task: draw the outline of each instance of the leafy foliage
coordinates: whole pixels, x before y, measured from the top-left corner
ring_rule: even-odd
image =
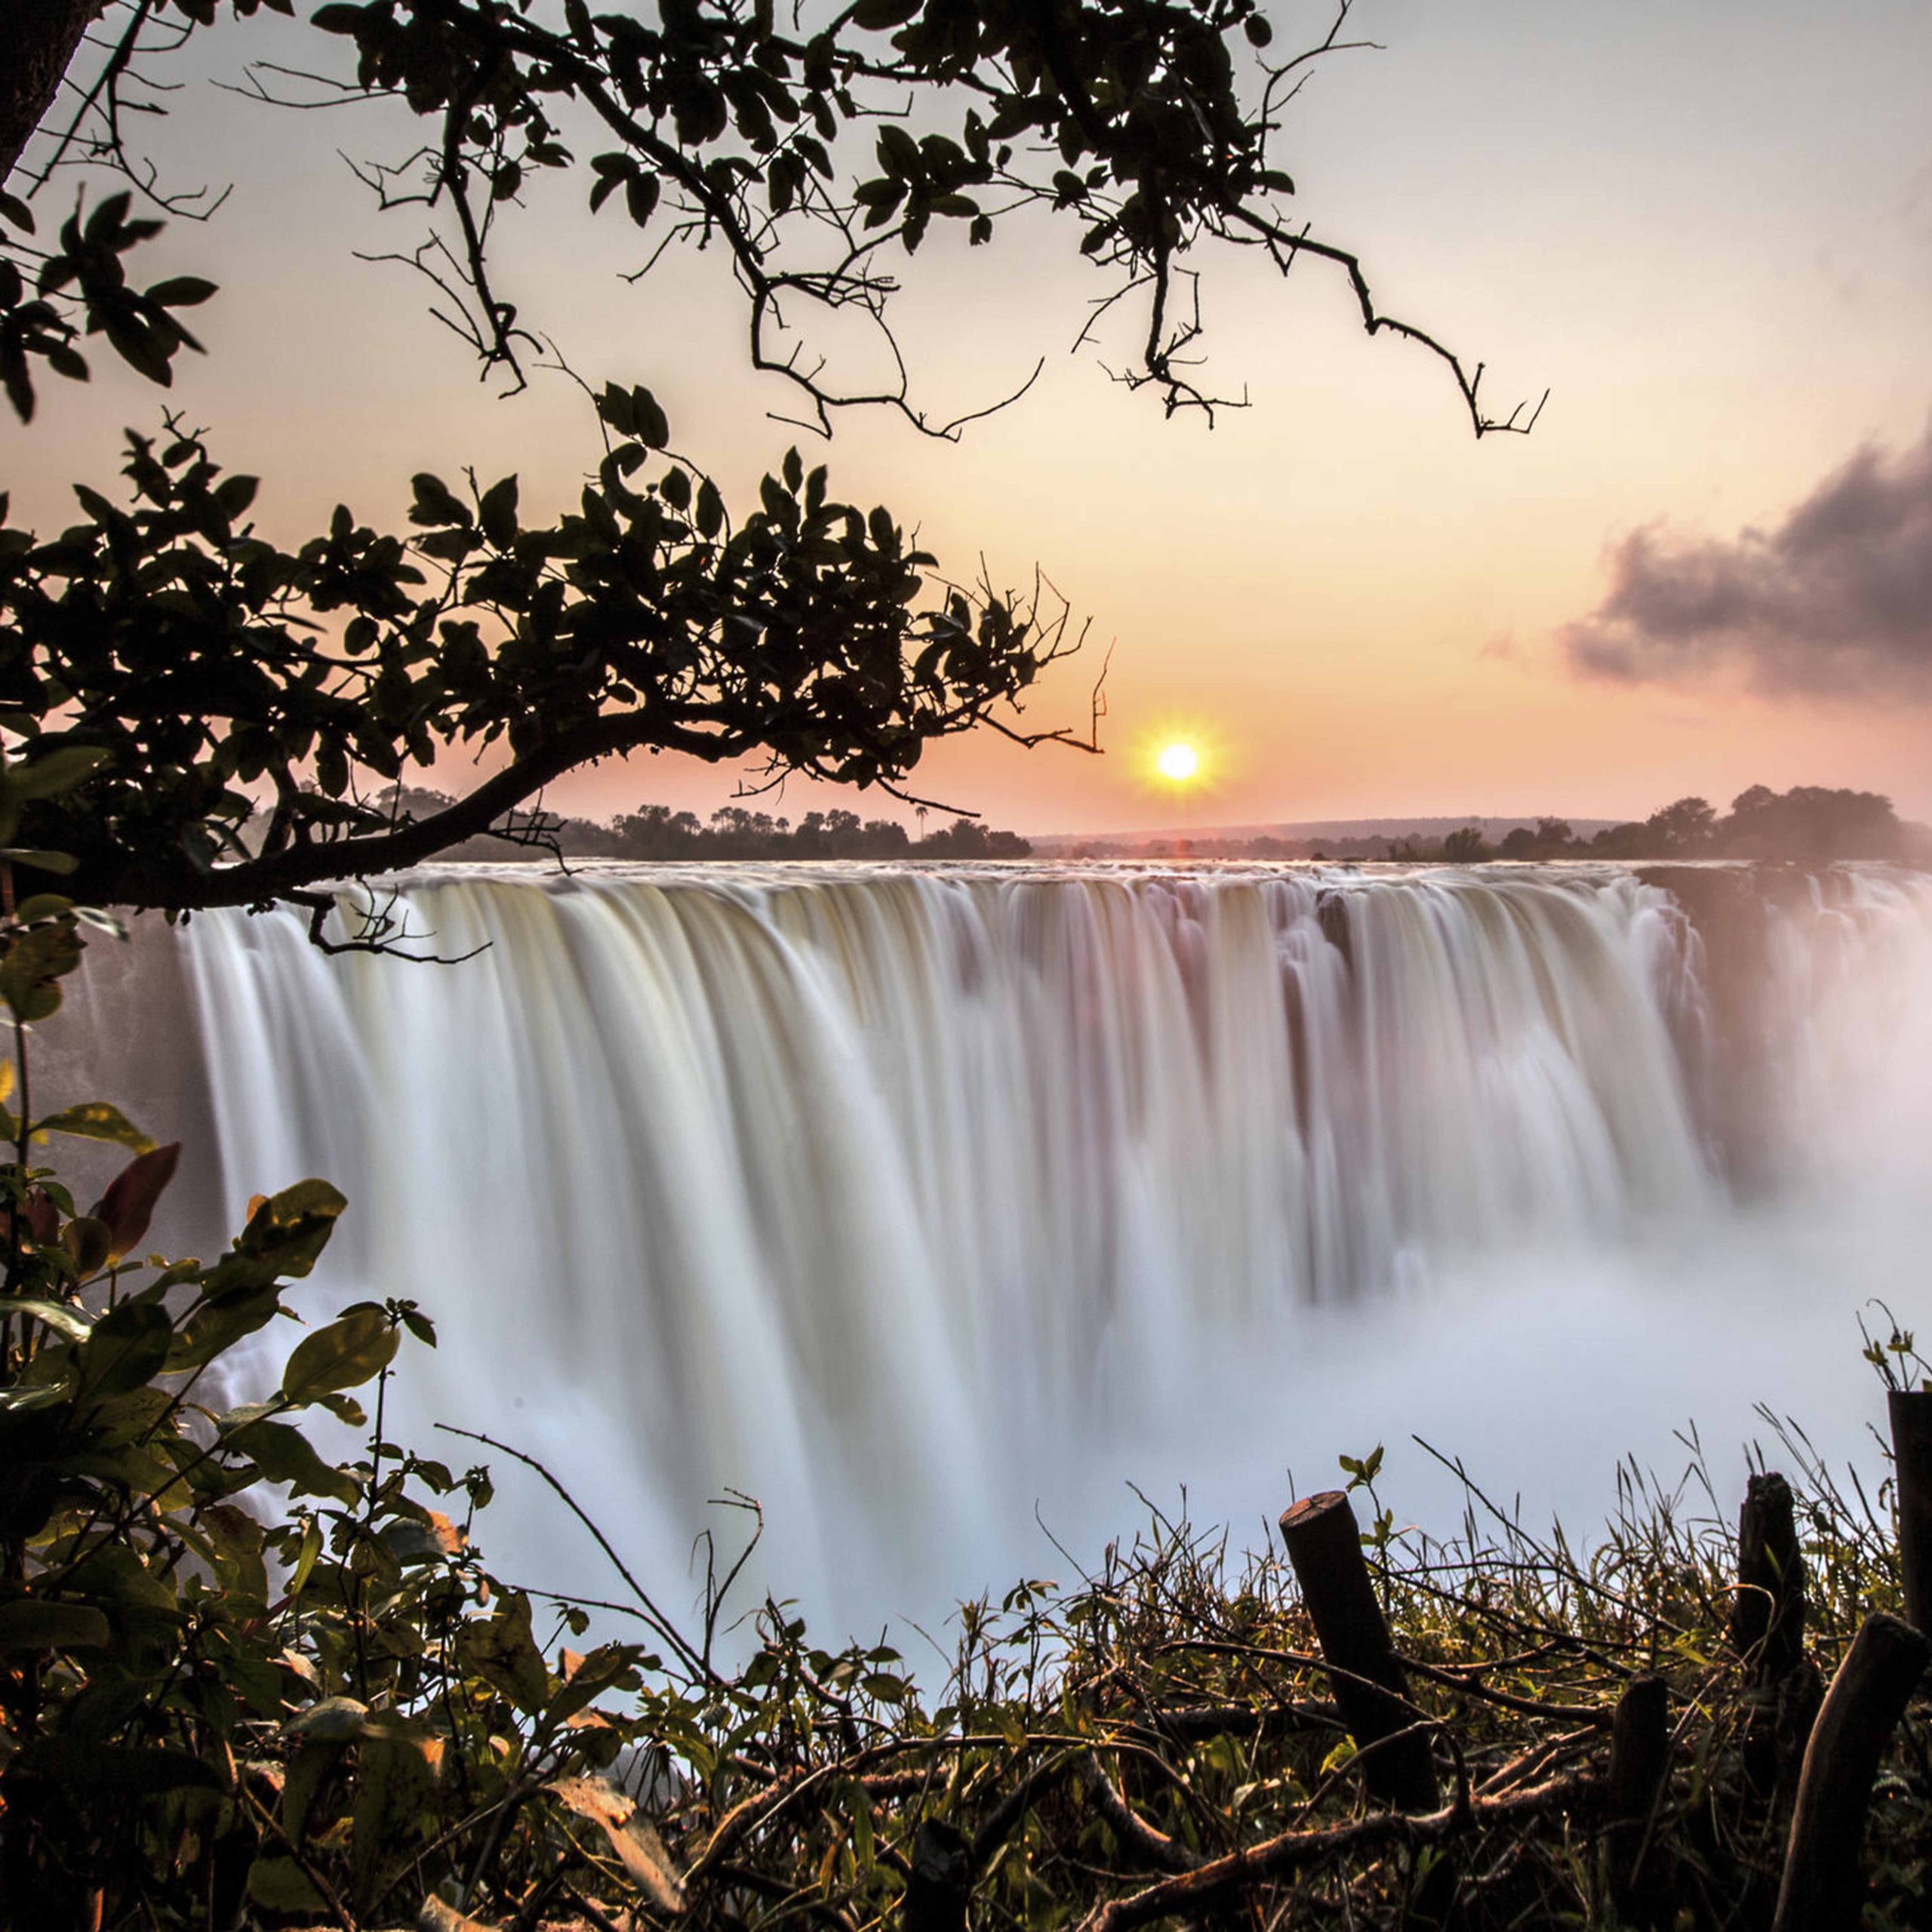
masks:
[[[573,768],[645,748],[902,790],[934,739],[985,724],[1028,743],[1093,740],[1018,721],[1040,673],[1072,645],[1052,594],[946,580],[889,511],[841,504],[794,451],[735,517],[714,481],[669,450],[671,425],[648,388],[610,381],[594,396],[602,448],[577,512],[527,523],[514,475],[460,488],[418,475],[409,533],[383,534],[340,509],[326,531],[285,550],[251,523],[254,479],[221,474],[198,433],[130,437],[126,498],[79,488],[82,521],[48,540],[0,521],[0,709],[35,755],[81,747],[108,755],[78,795],[28,813],[34,845],[73,855],[78,898],[184,909],[294,898],[325,919],[319,884],[402,866],[488,830],[529,841],[527,801]],[[362,167],[383,208],[415,210],[431,229],[402,256],[435,285],[435,312],[517,385],[537,341],[533,303],[506,294],[498,229],[542,177],[569,184],[655,260],[678,244],[721,251],[749,306],[749,355],[820,432],[846,406],[890,406],[923,432],[956,435],[915,405],[890,320],[900,258],[946,231],[982,245],[1004,223],[1038,215],[1110,279],[1094,318],[1140,305],[1130,383],[1153,385],[1168,410],[1217,406],[1195,380],[1201,306],[1192,256],[1213,244],[1262,251],[1283,272],[1312,257],[1346,275],[1369,332],[1392,331],[1442,358],[1480,434],[1528,424],[1484,414],[1474,374],[1426,333],[1377,309],[1358,259],[1287,212],[1294,186],[1269,150],[1309,62],[1345,48],[1346,0],[1319,45],[1283,60],[1254,0],[1092,0],[967,9],[947,0],[863,0],[814,29],[761,5],[681,0],[647,18],[518,0],[337,0],[317,11],[317,72],[263,63],[256,88],[306,88],[300,104],[371,98],[419,139],[403,158]],[[179,316],[215,291],[194,275],[139,287],[128,258],[158,226],[120,189],[78,211],[43,247],[33,202],[66,167],[118,171],[158,207],[198,216],[213,211],[167,192],[125,138],[136,111],[165,111],[165,57],[217,21],[216,0],[144,3],[116,11],[65,127],[49,126],[0,203],[0,379],[24,419],[40,373],[85,377],[80,343],[97,335],[143,377],[166,385],[192,339]],[[450,809],[401,826],[371,800],[447,754],[498,747],[509,763]],[[863,321],[893,380],[841,383],[809,335],[812,317]],[[22,30],[59,38],[85,0],[47,0]],[[241,34],[270,0],[236,0],[220,31]]]
[[[77,860],[72,888],[92,899],[183,908],[295,897],[318,877],[410,862],[491,825],[537,783],[594,758],[647,746],[722,759],[764,751],[784,768],[863,785],[903,778],[928,743],[1016,703],[1066,646],[1063,623],[1011,598],[951,589],[922,610],[923,573],[934,564],[880,509],[866,513],[829,497],[826,472],[789,455],[743,525],[730,528],[711,485],[630,433],[655,405],[614,390],[598,405],[614,439],[577,512],[540,528],[522,522],[514,477],[460,497],[433,475],[417,477],[412,537],[383,537],[340,507],[327,531],[291,552],[266,541],[248,520],[255,479],[223,475],[198,437],[130,438],[127,508],[82,489],[83,520],[48,543],[0,527],[0,708],[28,754],[23,777],[81,756],[99,769],[78,792],[22,795],[20,836]],[[504,745],[513,764],[464,799],[404,827],[390,804],[361,796],[358,774],[395,779],[445,749]]]

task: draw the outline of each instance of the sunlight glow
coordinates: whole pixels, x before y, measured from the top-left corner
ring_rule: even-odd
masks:
[[[1201,760],[1195,746],[1183,741],[1175,741],[1162,746],[1155,760],[1156,769],[1162,777],[1179,784],[1194,779],[1198,773]]]

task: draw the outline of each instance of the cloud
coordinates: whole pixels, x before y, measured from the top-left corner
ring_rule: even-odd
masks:
[[[1680,538],[1657,525],[1632,533],[1611,553],[1611,588],[1597,611],[1558,633],[1571,667],[1584,675],[1626,683],[1686,684],[1727,669],[1741,670],[1755,688],[1775,696],[1825,695],[1932,703],[1932,432],[1917,448],[1894,456],[1868,445],[1767,534],[1748,529],[1732,541]]]

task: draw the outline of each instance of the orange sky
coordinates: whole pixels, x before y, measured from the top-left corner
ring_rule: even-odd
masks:
[[[1918,5],[1564,8],[1364,0],[1355,21],[1386,48],[1332,62],[1297,105],[1283,152],[1319,232],[1360,248],[1383,303],[1490,365],[1496,403],[1553,390],[1534,436],[1474,441],[1447,373],[1422,352],[1361,334],[1344,290],[1309,263],[1285,285],[1247,261],[1215,263],[1206,289],[1214,373],[1251,408],[1173,423],[1067,350],[1093,293],[1084,270],[1023,238],[974,253],[934,248],[909,266],[906,338],[923,394],[940,415],[982,404],[1050,357],[1034,392],[953,446],[927,442],[884,415],[847,417],[828,453],[836,492],[891,504],[955,568],[1021,583],[1038,562],[1091,626],[1095,648],[1040,692],[1029,721],[1082,725],[1100,651],[1115,643],[1104,757],[1014,749],[987,735],[942,747],[920,774],[926,789],[1029,831],[1172,823],[1134,750],[1168,727],[1198,728],[1213,755],[1192,813],[1201,824],[1414,814],[1631,815],[1692,790],[1722,802],[1749,783],[1855,784],[1889,791],[1909,815],[1932,817],[1932,675],[1834,696],[1755,694],[1734,661],[1707,676],[1613,684],[1578,673],[1558,636],[1604,600],[1614,546],[1644,526],[1730,543],[1749,527],[1770,531],[1863,444],[1908,451],[1932,418],[1932,12]],[[351,248],[394,245],[344,174],[334,149],[383,144],[343,115],[283,115],[203,88],[182,97],[164,149],[183,173],[237,184],[214,227],[162,245],[225,286],[197,321],[214,354],[186,374],[174,398],[233,466],[265,476],[257,515],[280,537],[297,537],[345,497],[366,518],[398,517],[413,470],[519,472],[529,512],[572,497],[589,438],[576,392],[555,378],[512,404],[491,403],[401,271],[355,262]],[[795,438],[764,418],[783,398],[746,374],[736,302],[712,261],[685,262],[640,292],[616,281],[617,228],[560,198],[536,205],[504,237],[512,292],[587,374],[650,383],[671,411],[678,445],[743,488]],[[63,515],[66,481],[111,474],[118,425],[155,422],[158,397],[101,355],[88,391],[50,383],[34,429],[0,429],[15,515],[47,527]],[[580,777],[552,802],[601,814],[652,799],[709,811],[730,795],[729,775],[665,758]],[[793,785],[777,811],[881,803]],[[208,37],[205,64],[232,75],[243,49],[226,32]],[[1314,11],[1275,7],[1278,38],[1321,31]]]

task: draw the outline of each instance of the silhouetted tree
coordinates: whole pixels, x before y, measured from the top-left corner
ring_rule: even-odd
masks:
[[[586,763],[649,748],[902,791],[933,740],[984,724],[1029,743],[1075,736],[1020,722],[1026,694],[1073,641],[1057,603],[945,579],[890,512],[838,502],[825,473],[788,454],[737,518],[703,469],[670,452],[670,426],[648,389],[615,381],[598,391],[590,485],[568,515],[526,518],[514,475],[457,489],[419,475],[408,531],[388,534],[340,508],[323,530],[283,549],[251,521],[255,480],[223,474],[198,435],[131,438],[120,493],[81,491],[82,521],[51,538],[0,526],[0,693],[15,760],[71,751],[100,761],[78,792],[39,786],[25,803],[21,843],[72,854],[83,897],[178,909],[294,899],[326,915],[325,881],[417,862],[479,832],[542,837],[518,817],[546,784]],[[844,389],[798,336],[815,314],[875,325],[890,358],[891,259],[947,232],[974,245],[1029,212],[1068,225],[1078,257],[1109,276],[1102,306],[1140,304],[1130,384],[1151,387],[1168,411],[1217,406],[1200,378],[1198,258],[1214,243],[1338,269],[1368,331],[1397,334],[1443,360],[1477,432],[1529,427],[1529,412],[1487,416],[1473,371],[1426,333],[1377,309],[1355,254],[1311,232],[1269,143],[1309,58],[1338,46],[1346,4],[1318,48],[1281,60],[1251,0],[1091,0],[964,9],[943,0],[867,0],[814,29],[768,7],[692,0],[645,17],[530,0],[340,0],[319,10],[308,82],[281,66],[254,70],[264,96],[383,101],[420,123],[421,145],[404,165],[363,168],[382,205],[435,225],[404,257],[435,285],[436,309],[496,375],[523,382],[543,300],[496,251],[528,182],[563,175],[651,260],[674,240],[700,243],[728,259],[746,303],[750,360],[817,429],[850,406],[888,407],[924,433],[955,434],[916,405],[906,380]],[[97,0],[29,0],[9,10],[0,108],[0,174],[45,112],[45,145],[0,199],[0,378],[23,420],[45,375],[83,377],[88,337],[163,385],[194,342],[178,315],[217,292],[195,275],[141,286],[130,264],[158,225],[115,192],[43,233],[34,211],[58,164],[121,171],[166,204],[165,188],[124,144],[171,42],[213,31],[242,37],[260,0],[113,2],[90,41]],[[398,823],[370,794],[488,751],[491,775],[429,816]],[[48,108],[68,57],[80,60],[71,115]]]
[[[1904,832],[1890,799],[1875,793],[1802,786],[1781,795],[1757,785],[1740,794],[1733,801],[1732,812],[1715,829],[1719,849],[1730,856],[1811,859],[1894,857],[1901,851]]]
[[[1661,855],[1689,856],[1703,851],[1711,845],[1717,818],[1713,808],[1702,798],[1687,796],[1654,813],[1645,823],[1654,851]]]

